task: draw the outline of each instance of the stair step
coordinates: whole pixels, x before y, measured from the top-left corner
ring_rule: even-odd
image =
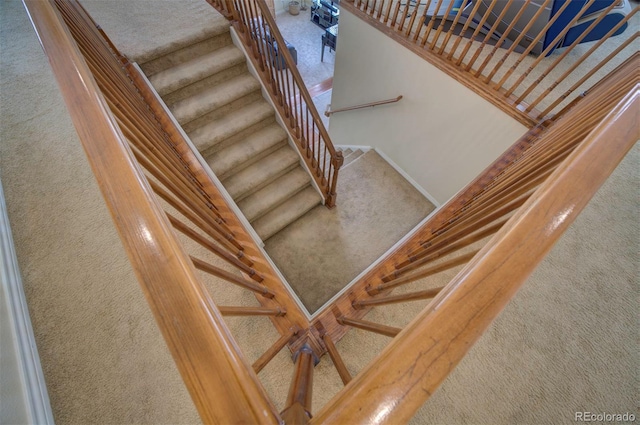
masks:
[[[343,154],[343,158],[344,156],[345,158],[354,151],[350,148],[346,148],[348,149],[344,149],[342,150]]]
[[[136,57],[135,60],[139,63],[142,70],[148,77],[210,52],[215,50],[232,44],[229,28],[230,24],[225,18],[212,20],[211,25],[206,31],[183,38],[153,51],[147,53],[142,57]]]
[[[225,69],[245,61],[245,57],[241,50],[233,45],[230,45],[200,56],[156,74],[150,77],[150,81],[160,96],[163,96],[201,80],[210,75],[215,74]]]
[[[348,165],[352,163],[364,154],[364,153],[365,152],[360,149],[356,149],[356,150],[351,152],[347,155],[344,156],[344,161],[342,167],[342,169]]]
[[[227,104],[260,89],[261,85],[255,78],[248,73],[247,73],[224,82],[187,99],[177,102],[169,107],[178,122],[183,125]]]
[[[261,189],[282,175],[293,169],[299,165],[299,156],[290,146],[286,145],[268,156],[222,181],[223,184],[231,196],[237,203],[249,195]]]
[[[321,203],[321,197],[311,185],[304,189],[257,220],[252,223],[255,230],[262,239],[264,241],[271,237],[295,221],[313,208]]]
[[[204,152],[219,144],[224,140],[229,138],[245,129],[250,127],[270,117],[274,116],[274,112],[271,106],[265,100],[260,100],[235,111],[231,111],[217,119],[189,132],[189,136],[199,152]]]
[[[296,167],[295,169],[282,176],[260,190],[244,198],[242,201],[238,202],[238,206],[249,222],[253,222],[272,210],[279,205],[299,192],[306,187],[310,185],[310,178],[307,172],[301,167]]]
[[[250,135],[246,138],[231,145],[211,155],[207,158],[207,162],[212,169],[220,179],[225,179],[230,173],[237,172],[269,154],[285,143],[286,143],[287,133],[275,122],[270,125],[261,129]]]

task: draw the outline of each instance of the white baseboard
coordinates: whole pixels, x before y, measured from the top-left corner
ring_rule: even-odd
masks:
[[[442,205],[427,191],[420,185],[400,167],[378,148],[373,149],[391,166],[407,180],[411,184],[437,208]]]
[[[134,65],[156,97],[190,148],[201,165],[223,196],[228,206],[235,214],[245,229],[249,234],[280,279],[284,284],[292,297],[303,313],[310,319],[310,314],[281,272],[264,249],[264,243],[253,227],[246,218],[217,176],[213,172],[188,136],[184,131],[159,95],[155,90],[141,70],[138,64],[134,62]]]
[[[0,390],[3,400],[3,407],[0,413],[0,423],[21,422],[35,424],[54,424],[53,416],[31,322],[12,236],[1,181],[0,183],[0,282],[2,286],[2,295],[0,301],[6,305],[0,307],[1,316],[2,338],[0,342]]]
[[[347,149],[358,150],[358,149],[364,152],[366,152],[372,149],[374,149],[370,146],[350,145],[336,145],[334,146],[338,149],[346,150]]]

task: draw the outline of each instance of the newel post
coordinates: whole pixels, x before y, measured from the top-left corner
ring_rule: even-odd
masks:
[[[313,370],[317,359],[309,345],[305,344],[294,356],[295,360],[295,368],[286,403],[286,407],[280,414],[286,425],[298,425],[307,424],[311,418],[312,397],[313,375]]]
[[[329,208],[335,207],[337,194],[336,191],[337,182],[339,171],[344,162],[343,151],[336,151],[332,159],[332,163],[334,170],[331,180],[325,204]]]

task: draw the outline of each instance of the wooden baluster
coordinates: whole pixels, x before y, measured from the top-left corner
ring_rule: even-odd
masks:
[[[421,46],[425,46],[428,40],[429,35],[432,29],[436,19],[436,17],[439,11],[443,0],[438,0],[433,15],[432,15],[426,30],[421,41]]]
[[[528,7],[531,1],[532,0],[525,0],[515,17],[511,18],[511,22],[507,28],[499,39],[493,47],[490,53],[486,57],[481,65],[474,74],[475,77],[481,77],[482,72],[493,56],[498,50],[502,45],[513,29],[515,25],[519,22],[524,12]],[[544,6],[540,6],[538,9],[538,13],[544,10]],[[531,24],[535,21],[533,19],[528,22]],[[520,35],[526,34],[523,31]],[[515,45],[515,42],[512,44]]]
[[[546,77],[579,43],[600,23],[617,4],[617,2],[612,2],[606,9],[602,11],[596,19],[592,21],[590,25],[578,36],[570,46],[566,46],[561,49],[562,51],[560,55],[543,71],[539,75],[537,79],[522,93],[520,95],[515,101],[516,104],[520,104]],[[530,111],[530,107],[525,110]]]
[[[400,328],[393,327],[359,319],[353,319],[342,316],[336,319],[338,323],[344,326],[349,326],[372,332],[391,337],[395,337],[401,330]]]
[[[629,38],[617,48],[613,51],[595,67],[593,67],[579,80],[569,89],[546,109],[539,114],[538,118],[544,117],[548,114],[561,102],[585,82],[595,73],[601,69],[606,64],[621,51],[634,41],[640,36],[640,32],[636,32],[633,36]],[[600,41],[605,42],[604,38]]]
[[[152,180],[148,180],[150,185],[154,192],[189,220],[232,253],[244,250],[242,246],[225,232],[217,227],[215,227],[215,223],[210,223],[203,220],[168,192],[165,190]]]
[[[275,294],[273,291],[266,287],[244,279],[204,261],[192,256],[190,256],[193,263],[196,268],[202,271],[225,280],[228,282],[257,293],[267,298],[273,298]]]
[[[265,278],[250,267],[254,262],[249,258],[245,257],[241,251],[237,251],[237,255],[241,255],[250,264],[246,264],[239,259],[238,256],[231,255],[228,251],[221,248],[200,234],[194,231],[181,221],[169,213],[166,213],[171,223],[176,229],[228,263],[238,268],[254,280],[261,283]]]
[[[235,241],[235,236],[221,219],[215,215],[220,213],[210,214],[215,211],[206,208],[191,196],[189,194],[189,190],[182,185],[170,180],[159,170],[144,157],[140,155],[134,150],[134,155],[143,167],[168,189],[171,194],[168,198],[163,195],[162,197],[173,206],[177,208],[173,199],[179,200],[202,220],[207,223],[219,233],[234,244],[239,249],[243,248]],[[161,195],[156,189],[157,187],[152,185],[157,194]]]
[[[588,51],[577,60],[557,79],[541,94],[532,102],[530,103],[525,112],[530,112],[534,108],[562,82],[575,71],[575,69],[583,63],[585,59],[589,57],[593,52],[607,40],[620,28],[633,17],[640,7],[636,7],[620,21]],[[579,40],[582,40],[582,36],[574,43],[575,44],[579,43]],[[623,42],[622,46],[626,46],[627,44]],[[585,30],[584,36],[588,30]],[[597,65],[598,69],[601,65]]]
[[[378,12],[376,18],[376,19],[380,20],[382,15],[386,0],[381,0],[381,1],[378,8]],[[393,0],[389,0],[390,2]]]
[[[412,38],[413,43],[417,43],[417,41],[420,37],[423,29],[427,30],[426,29],[426,26],[424,24],[427,18],[425,14],[422,14],[419,20],[417,28],[419,28],[415,32]],[[430,0],[428,0],[427,3],[427,9],[430,2]]]
[[[436,44],[444,28],[444,26],[455,2],[451,0],[447,8],[443,17],[441,18],[440,23],[436,32],[435,36],[433,38],[429,47],[430,50],[434,50]]]
[[[405,32],[405,36],[408,37],[413,29],[413,24],[414,26],[415,19],[418,14],[418,11],[421,4],[421,0],[418,0],[414,9],[414,10],[411,15],[410,21]],[[421,30],[420,26],[418,29]]]
[[[452,61],[455,53],[460,43],[464,37],[464,35],[467,31],[473,19],[467,19],[460,33],[457,37],[451,50],[447,56],[447,60]],[[471,12],[469,16],[471,17],[476,16],[477,11],[479,7],[482,3],[481,1],[475,1]]]
[[[397,19],[401,5],[401,3],[402,2],[398,1],[396,2],[396,6],[394,10],[394,13],[389,25],[392,28],[396,27]]]
[[[416,280],[437,274],[455,267],[467,263],[480,251],[476,250],[466,254],[461,255],[433,266],[415,271],[398,278],[387,281],[380,284],[373,288],[367,288],[366,290],[368,294],[372,296],[391,289],[413,282]]]
[[[390,281],[400,276],[405,273],[423,266],[435,260],[443,257],[473,244],[497,232],[508,220],[508,218],[495,222],[497,223],[477,231],[452,243],[445,244],[442,246],[435,246],[429,250],[429,255],[421,256],[420,253],[416,253],[406,260],[397,265],[397,270],[383,277],[383,281]]]
[[[531,40],[527,48],[523,51],[515,62],[503,76],[499,82],[495,84],[493,88],[497,90],[501,89],[507,80],[529,54],[546,33],[562,14],[567,7],[572,3],[568,1],[563,3],[559,9],[549,21],[545,25],[535,38]],[[506,59],[507,52],[503,58]]]
[[[444,287],[438,287],[436,288],[413,292],[399,295],[391,296],[378,297],[370,299],[354,301],[352,305],[355,309],[361,309],[376,306],[386,305],[426,299],[434,298]]]
[[[511,7],[513,0],[508,0],[506,5],[503,8],[499,15],[490,29],[485,36],[480,46],[476,50],[470,61],[467,64],[465,68],[466,71],[470,71],[473,65],[480,54],[497,29],[506,13]]]
[[[505,96],[510,96],[514,91],[531,72],[536,69],[538,65],[547,55],[551,50],[556,48],[557,44],[561,41],[569,30],[593,3],[596,0],[589,0],[580,11],[553,40],[543,51],[533,63],[529,67],[506,92]]]
[[[322,339],[326,346],[327,350],[338,373],[344,385],[346,385],[351,381],[352,377],[340,355],[330,335],[327,334],[323,329],[321,333]],[[321,324],[318,325],[322,326]]]
[[[410,7],[410,1],[407,0],[406,4],[404,9],[398,26],[397,29],[398,32],[402,32],[403,30],[404,23],[408,15],[408,14]]]
[[[253,363],[252,367],[255,373],[259,373],[281,350],[285,347],[294,336],[298,334],[299,330],[297,329],[293,329],[288,333],[283,335],[264,353]]]
[[[219,310],[223,316],[269,316],[280,317],[286,315],[286,311],[280,308],[271,308],[249,307],[227,306],[218,306]]]
[[[467,6],[469,0],[463,0],[463,1],[452,23],[438,52],[439,55],[442,55],[445,51],[448,43],[452,35],[455,28],[457,27],[459,20],[463,14],[464,10]]]
[[[205,205],[221,219],[216,210],[212,209],[213,205],[209,197],[204,194],[200,185],[194,184],[194,180],[189,173],[183,173],[176,169],[177,165],[167,160],[166,156],[158,154],[151,150],[146,143],[140,141],[139,136],[132,133],[136,127],[121,126],[123,133],[131,144],[131,147],[135,154],[145,158],[148,163],[153,165],[158,173],[163,173],[168,181],[175,181],[180,187],[185,188],[190,192],[192,199],[197,200]],[[114,113],[120,124],[119,114]]]
[[[385,13],[384,19],[384,23],[386,23],[388,22],[391,10],[391,8],[394,2],[391,0],[390,0],[388,4],[387,9]],[[390,25],[393,26],[393,25],[394,24]]]
[[[488,7],[477,26],[472,35],[468,40],[462,52],[458,58],[455,62],[456,66],[461,66],[465,57],[473,42],[480,32],[489,16],[491,16],[491,13],[498,0],[493,0]],[[482,2],[478,1],[477,6]]]
[[[504,63],[509,56],[513,53],[516,47],[520,45],[520,43],[524,37],[528,34],[529,29],[535,24],[542,13],[546,10],[547,6],[551,0],[545,0],[538,8],[534,15],[525,26],[509,48],[504,54],[484,80],[485,83],[489,83],[493,77],[500,68]],[[490,59],[494,52],[492,52],[492,54],[487,57]],[[531,43],[532,47],[535,43]]]
[[[467,215],[463,215],[460,219],[447,224],[443,228],[438,230],[433,238],[422,243],[421,247],[411,252],[410,256],[424,256],[430,253],[464,237],[504,216],[508,215],[517,209],[530,197],[534,189],[532,189],[512,200],[509,196],[503,201],[505,204],[500,203],[496,208],[491,205]]]
[[[296,354],[294,375],[293,376],[288,395],[285,409],[281,412],[281,416],[286,424],[299,425],[308,423],[311,417],[313,380],[314,358],[314,354],[310,347],[305,344]]]

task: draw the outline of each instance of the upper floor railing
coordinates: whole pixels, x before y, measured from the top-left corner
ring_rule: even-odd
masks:
[[[554,2],[547,0],[536,2],[529,0],[426,0],[410,1],[386,0],[344,0],[341,7],[365,20],[492,102],[525,125],[532,127],[541,121],[551,117],[601,78],[593,75],[614,63],[618,64],[636,41],[639,33],[632,20],[640,7],[631,8],[627,0],[605,2],[608,6],[603,8],[593,0]],[[552,3],[555,7],[550,17]]]
[[[325,205],[331,208],[335,205],[338,173],[343,161],[342,152],[336,150],[293,59],[270,11],[264,0],[208,0],[213,6],[231,20],[247,50],[278,111],[283,118],[299,150],[311,172],[325,199]]]
[[[183,379],[204,422],[280,423],[280,417],[258,380],[257,373],[307,325],[308,321],[252,238],[235,215],[212,180],[133,65],[117,51],[78,3],[73,0],[24,0],[27,10],[52,67],[72,119],[138,279]],[[281,336],[252,365],[243,354],[224,321],[224,315],[257,315],[269,317]],[[216,305],[215,283],[226,294],[240,291],[235,300],[254,293],[259,305]]]
[[[390,344],[353,379],[347,374],[344,388],[313,418],[312,423],[401,423],[409,419],[426,399],[432,394],[513,296],[640,136],[637,109],[640,105],[640,77],[637,72],[640,54],[636,53],[605,80],[564,112],[557,122],[545,122],[534,128],[434,215],[409,239],[363,277],[314,321],[316,328],[337,340],[350,326],[392,337]],[[433,299],[405,329],[362,319],[371,309]],[[446,286],[433,286],[434,276],[457,267],[458,273]],[[339,371],[343,363],[335,349],[332,357]],[[397,296],[391,292],[403,288]]]
[[[133,65],[112,46],[78,3],[72,0],[25,0],[27,9],[50,63],[99,185],[150,306],[203,421],[221,423],[400,423],[408,420],[451,371],[498,314],[640,136],[637,111],[640,106],[640,79],[637,72],[640,53],[636,54],[552,120],[539,124],[353,287],[310,323],[231,209],[170,118],[156,100]],[[281,336],[251,365],[226,326],[223,315],[267,316]],[[389,346],[355,377],[344,365],[335,344],[353,326],[393,337]],[[295,356],[295,368],[285,408],[279,413],[256,375],[287,344]],[[312,418],[311,395],[314,362],[327,351],[346,386]],[[434,298],[404,330],[362,319],[371,307]],[[392,296],[393,289],[465,263],[464,268],[446,285]],[[215,304],[219,294],[203,281],[209,275],[226,294],[235,288],[255,294],[259,306]]]

